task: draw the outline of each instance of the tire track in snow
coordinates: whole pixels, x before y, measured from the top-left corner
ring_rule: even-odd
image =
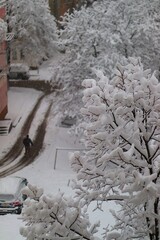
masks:
[[[24,156],[20,158],[18,162],[15,161],[15,165],[14,163],[13,165],[8,167],[9,168],[5,170],[1,172],[0,173],[0,178],[3,177],[7,176],[16,172],[30,164],[34,161],[39,154],[39,153],[43,148],[43,143],[46,131],[47,121],[51,110],[52,104],[53,103],[50,103],[44,116],[43,120],[39,126],[38,127],[34,141],[34,148],[31,156]],[[40,99],[36,105],[37,105],[35,113],[32,109],[30,116],[31,117],[35,116],[35,115],[41,102],[44,97],[44,94]],[[27,134],[31,125],[33,118],[31,119],[28,117],[31,120],[28,123],[27,130],[24,125],[24,127],[21,132],[22,133],[24,134],[25,133]],[[11,152],[17,150],[15,145],[7,155],[8,159],[5,157],[6,160],[8,160],[8,165],[13,161],[13,157],[11,161],[9,157],[10,157]],[[23,146],[21,147],[19,147],[19,149],[18,154],[15,154],[14,156],[14,160],[21,154]],[[19,144],[20,141],[21,143],[21,138],[17,140],[16,144]]]

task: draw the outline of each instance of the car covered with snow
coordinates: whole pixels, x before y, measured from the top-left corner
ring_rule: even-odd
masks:
[[[23,201],[25,200],[26,196],[27,195],[23,195],[21,191],[28,183],[27,179],[26,178],[16,177],[6,177],[0,179],[0,214],[14,213],[19,214],[20,214],[23,206]]]
[[[27,65],[23,63],[17,63],[13,64],[10,64],[9,71],[8,75],[9,79],[27,80],[28,80],[30,76],[29,69],[28,65]]]

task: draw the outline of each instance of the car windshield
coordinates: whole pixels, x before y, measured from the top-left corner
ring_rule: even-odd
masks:
[[[10,201],[14,200],[14,195],[10,194],[0,194],[0,202],[3,201]]]

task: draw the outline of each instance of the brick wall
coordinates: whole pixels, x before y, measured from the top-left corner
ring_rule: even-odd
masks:
[[[75,8],[78,1],[79,0],[49,0],[49,4],[51,11],[51,13],[55,16],[58,21],[62,15],[63,16],[65,12],[68,12],[66,11],[70,10],[70,13],[73,9],[74,8]]]
[[[0,7],[0,18],[4,19],[6,15],[6,11],[5,7]]]
[[[4,119],[6,114],[7,114],[8,109],[7,106],[8,99],[7,95],[8,89],[7,77],[6,74],[4,75],[0,75],[0,120]]]
[[[7,113],[8,109],[8,99],[7,95],[8,89],[7,72],[7,45],[5,39],[3,40],[5,41],[0,42],[0,120],[4,119]],[[4,5],[3,7],[0,7],[0,18],[5,19],[6,14],[6,10]]]

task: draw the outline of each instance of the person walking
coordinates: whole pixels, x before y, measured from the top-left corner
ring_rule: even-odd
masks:
[[[27,156],[30,152],[30,147],[33,146],[33,143],[28,134],[23,140],[23,144],[25,148],[25,153]]]

